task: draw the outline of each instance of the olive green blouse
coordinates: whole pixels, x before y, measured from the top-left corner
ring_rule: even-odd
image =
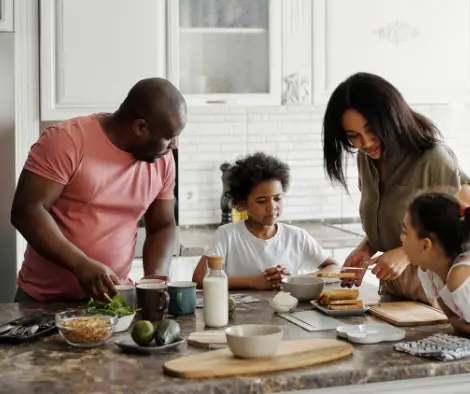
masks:
[[[360,151],[357,158],[359,177],[359,188],[361,192],[360,213],[363,228],[373,249],[381,252],[385,252],[401,246],[400,237],[403,219],[409,205],[416,194],[430,188],[444,186],[447,193],[456,193],[462,183],[467,182],[467,177],[461,172],[455,155],[447,146],[442,143],[420,155],[410,155],[405,152],[401,152],[392,156],[387,163],[384,179],[380,182],[378,170],[373,160]],[[409,299],[427,301],[417,276],[416,267],[409,266],[401,276],[393,281],[381,282],[381,293],[399,296]]]

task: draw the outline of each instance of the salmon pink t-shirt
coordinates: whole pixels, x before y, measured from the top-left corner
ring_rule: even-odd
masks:
[[[128,282],[136,244],[138,222],[155,199],[173,199],[173,192],[175,181],[175,164],[171,152],[152,164],[136,160],[132,155],[117,148],[107,137],[100,125],[97,114],[65,121],[47,128],[30,150],[24,169],[65,186],[63,192],[51,209],[51,214],[65,237],[88,256],[110,267],[123,282]],[[74,274],[68,270],[43,258],[28,244],[24,258],[24,262],[19,273],[18,284],[27,294],[39,301],[45,301],[57,299],[80,299],[86,296]]]

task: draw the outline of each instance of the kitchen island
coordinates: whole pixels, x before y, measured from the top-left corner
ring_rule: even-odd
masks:
[[[104,347],[85,350],[69,346],[57,335],[50,336],[35,342],[18,345],[0,344],[0,392],[20,394],[33,393],[114,393],[148,393],[183,394],[198,393],[204,394],[227,393],[264,393],[319,389],[315,393],[372,393],[379,392],[361,384],[447,375],[455,375],[455,379],[463,379],[461,374],[470,373],[470,361],[438,362],[395,352],[391,343],[356,346],[353,355],[344,359],[312,367],[276,373],[216,379],[186,380],[163,375],[162,365],[167,360],[204,351],[184,344],[180,348],[161,355],[140,356],[122,353],[113,342],[122,334],[116,334]],[[259,303],[240,305],[231,324],[262,323],[284,326],[284,340],[308,338],[335,338],[334,331],[310,333],[274,314],[267,301],[274,294],[270,292],[244,292],[260,299]],[[65,310],[64,304],[45,307],[40,305],[0,304],[0,323],[40,310]],[[453,329],[448,324],[443,325],[408,328],[406,340],[420,339],[437,332],[453,333]],[[198,309],[195,315],[177,319],[186,338],[191,332],[204,330],[202,310]],[[377,298],[375,288],[365,283],[361,288],[361,297],[370,302]],[[375,319],[367,315],[362,317],[344,319],[345,323],[355,324]],[[308,304],[299,304],[298,310],[310,308]],[[400,391],[400,382],[396,382],[397,392]],[[440,389],[439,392],[454,392]],[[425,393],[430,394],[432,390],[427,389]]]

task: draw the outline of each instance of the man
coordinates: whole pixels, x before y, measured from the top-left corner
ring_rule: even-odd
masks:
[[[102,297],[104,293],[115,295],[115,284],[127,282],[134,254],[139,219],[144,215],[146,230],[143,257],[145,278],[166,277],[171,259],[175,230],[173,192],[175,180],[175,163],[170,150],[175,147],[175,139],[184,129],[186,122],[186,104],[180,92],[166,79],[152,78],[139,81],[131,90],[117,111],[112,114],[95,114],[62,122],[47,128],[31,150],[19,180],[12,208],[11,221],[28,242],[23,264],[19,273],[15,302],[80,300],[89,297]]]

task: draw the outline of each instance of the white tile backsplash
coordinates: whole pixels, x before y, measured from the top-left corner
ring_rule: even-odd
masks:
[[[359,193],[357,187],[357,173],[354,160],[349,160],[348,177],[350,196],[341,187],[333,187],[326,178],[323,167],[322,143],[321,139],[323,108],[302,106],[256,107],[230,106],[190,108],[188,125],[180,138],[179,166],[180,176],[180,190],[188,192],[197,198],[180,201],[180,225],[190,225],[219,223],[221,218],[220,209],[220,196],[222,188],[220,164],[225,161],[233,161],[239,156],[259,150],[275,155],[288,162],[292,170],[291,187],[283,220],[339,218],[358,217]],[[470,140],[467,136],[467,130],[470,119],[470,106],[427,105],[415,106],[416,110],[431,118],[441,130],[446,141],[458,156],[463,169],[470,173]]]

